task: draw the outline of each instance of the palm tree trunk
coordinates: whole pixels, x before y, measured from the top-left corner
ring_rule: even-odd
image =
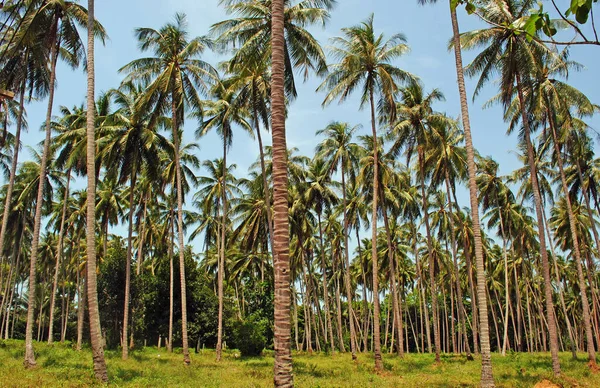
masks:
[[[396,259],[393,247],[392,248],[391,235],[389,225],[389,221],[383,193],[381,193],[382,201],[381,205],[384,221],[388,251],[389,269],[389,276],[392,296],[394,317],[393,321],[397,334],[397,355],[402,358],[404,355],[402,325],[403,325],[400,312],[401,307],[399,303],[398,296],[396,278],[397,273],[396,270]]]
[[[55,18],[50,33],[52,37],[51,44],[52,49],[51,56],[51,70],[50,74],[48,108],[47,107],[45,126],[45,136],[40,167],[40,172],[36,202],[36,207],[34,221],[34,228],[31,246],[30,263],[29,280],[28,293],[29,291],[28,308],[25,341],[25,354],[24,363],[25,367],[32,367],[36,365],[35,357],[33,349],[33,342],[32,333],[34,321],[35,295],[36,284],[35,279],[38,250],[42,213],[43,198],[46,176],[47,161],[48,157],[51,134],[51,122],[52,110],[56,77],[56,67],[60,42],[57,36],[58,19]]]
[[[95,124],[95,99],[94,95],[95,89],[94,56],[94,0],[88,0],[88,35],[87,78],[87,164],[87,219],[86,224],[87,258],[87,270],[88,304],[90,328],[90,334],[95,377],[100,382],[107,383],[108,379],[101,334],[101,328],[98,301],[96,269],[96,235],[95,231],[96,219],[95,213],[96,181],[95,161],[96,157]]]
[[[530,171],[530,176],[533,192],[536,213],[538,225],[538,230],[540,249],[540,254],[542,261],[542,271],[544,282],[545,299],[547,320],[550,339],[550,348],[552,359],[553,373],[557,378],[560,374],[560,362],[558,356],[558,339],[556,323],[553,312],[552,287],[549,270],[549,266],[543,222],[543,218],[541,197],[537,175],[534,152],[530,137],[530,132],[529,123],[526,111],[523,88],[519,74],[516,77],[518,97],[520,105],[524,131],[524,136],[527,148],[528,160]]]
[[[170,354],[172,351],[173,329],[173,306],[174,298],[173,300],[174,288],[174,271],[173,258],[174,234],[174,219],[173,210],[174,209],[170,208],[169,213],[169,218],[170,226],[169,224],[170,235],[168,252],[170,276],[169,281],[170,281],[169,292],[169,325],[168,340],[167,349]]]
[[[473,228],[477,274],[477,293],[480,337],[482,361],[481,384],[482,388],[495,386],[493,377],[490,348],[487,303],[485,296],[486,281],[486,277],[484,269],[483,251],[480,227],[476,180],[476,168],[474,160],[474,152],[471,131],[467,98],[464,75],[458,22],[455,7],[450,0],[450,9],[453,32],[453,44],[455,56],[455,61],[461,108],[461,115],[463,123],[467,160],[469,188],[469,193],[471,209],[471,215],[473,223]],[[475,352],[478,346],[475,345]]]
[[[289,231],[288,208],[288,190],[287,151],[285,127],[285,104],[284,87],[285,67],[284,6],[284,0],[272,0],[271,38],[272,56],[272,86],[271,93],[273,165],[274,205],[274,239],[273,243],[275,288],[274,313],[275,320],[274,329],[274,346],[275,350],[274,383],[275,387],[293,387],[291,344],[290,305],[291,298],[290,291]]]
[[[375,370],[379,371],[383,370],[383,363],[381,351],[380,328],[380,314],[379,291],[377,240],[377,220],[378,194],[379,190],[378,183],[378,178],[379,174],[378,167],[378,143],[375,116],[374,93],[371,87],[369,91],[371,114],[371,121],[373,141],[373,186],[372,221],[371,225],[372,233],[372,248],[373,284],[373,298],[374,310],[373,314],[374,324],[374,335],[373,339],[374,343]]]
[[[331,351],[333,355],[335,352],[335,347],[331,320],[331,316],[329,307],[328,286],[327,269],[325,255],[325,250],[323,240],[322,225],[321,218],[321,214],[322,213],[318,212],[318,217],[320,248],[322,275],[323,280],[322,281],[325,315],[325,320],[327,326],[325,336],[326,345],[330,345]]]
[[[344,264],[344,270],[346,294],[348,309],[351,349],[352,359],[355,360],[357,359],[356,353],[357,347],[356,333],[353,319],[354,311],[353,313],[352,299],[353,301],[350,274],[349,250],[348,243],[348,223],[346,211],[347,205],[345,177],[345,161],[342,159],[341,175],[342,191],[344,212],[343,210],[344,256],[345,261]]]
[[[343,337],[342,311],[341,303],[340,288],[339,281],[339,277],[336,277],[335,284],[336,290],[336,294],[337,326],[337,330],[339,347],[341,352],[346,352]],[[333,344],[333,339],[332,342]]]
[[[124,303],[124,312],[122,334],[121,338],[122,352],[122,359],[127,361],[129,348],[127,345],[128,334],[130,295],[131,273],[131,263],[133,244],[132,238],[133,228],[134,202],[134,194],[137,177],[137,168],[134,161],[130,177],[129,200],[128,231],[125,280]]]
[[[451,199],[451,188],[448,170],[446,167],[445,172],[445,181],[448,200],[448,204],[450,211],[450,218],[451,240],[454,271],[455,273],[455,285],[457,297],[458,311],[460,326],[464,339],[466,354],[468,360],[473,360],[469,343],[467,332],[467,328],[465,316],[465,311],[463,301],[463,296],[460,281],[460,274],[457,257],[458,256],[457,249],[457,245],[455,232],[454,215],[454,208]]]
[[[510,296],[508,265],[507,249],[506,248],[507,242],[503,219],[502,217],[501,206],[497,193],[496,194],[496,204],[498,208],[499,216],[499,221],[500,227],[503,243],[502,247],[503,253],[504,270],[505,304],[505,310],[503,326],[503,339],[501,351],[502,356],[506,356],[506,349],[508,345],[508,333],[509,311],[509,306]]]
[[[360,238],[359,233],[359,229],[358,226],[355,230],[357,241],[358,256],[361,261],[361,273],[363,282],[362,293],[362,304],[363,334],[363,352],[367,352],[368,342],[368,327],[367,322],[368,318],[368,309],[369,309],[367,300],[366,289],[367,286],[364,266],[362,263],[362,255]]]
[[[261,166],[261,173],[263,181],[263,187],[265,202],[267,220],[267,224],[269,235],[269,241],[271,249],[271,253],[273,256],[273,224],[271,211],[270,192],[267,177],[265,164],[264,149],[261,134],[257,111],[254,108],[254,124],[257,136],[259,147],[260,160]],[[255,99],[254,95],[252,99]]]
[[[53,344],[53,330],[54,312],[56,292],[58,284],[58,274],[61,261],[65,222],[66,214],[67,202],[69,195],[69,187],[71,175],[71,169],[69,168],[67,172],[67,180],[65,190],[65,194],[63,198],[63,203],[60,227],[59,228],[59,232],[56,256],[56,260],[53,281],[53,290],[51,295],[51,299],[49,315],[48,344]]]
[[[435,351],[435,362],[437,363],[441,362],[440,358],[441,344],[439,329],[439,321],[437,293],[435,275],[435,262],[433,252],[433,247],[429,222],[427,193],[425,187],[425,171],[423,151],[420,147],[418,151],[419,166],[421,177],[421,189],[423,205],[423,216],[426,229],[427,246],[428,250],[429,274],[431,301],[433,320],[434,343]]]
[[[587,288],[582,265],[581,254],[575,218],[573,213],[572,206],[561,154],[559,148],[557,135],[552,114],[549,108],[547,112],[553,139],[554,149],[559,170],[564,197],[566,202],[571,236],[573,245],[572,253],[574,254],[577,271],[581,299],[583,312],[583,320],[586,336],[588,359],[591,365],[596,365],[596,358],[589,306],[587,295]],[[564,316],[568,320],[568,316]]]
[[[4,251],[4,245],[9,215],[11,209],[12,197],[18,164],[18,157],[20,146],[20,136],[23,122],[24,106],[24,101],[26,89],[26,79],[24,78],[21,84],[19,102],[19,111],[17,119],[15,137],[15,143],[13,151],[9,180],[4,206],[1,229],[0,230],[0,256],[2,259],[0,263],[4,263],[3,257],[2,255]]]
[[[76,350],[79,351],[82,349],[83,334],[83,330],[85,315],[86,293],[87,285],[86,281],[87,263],[85,265],[85,271],[79,271],[79,264],[77,267],[78,275],[77,273],[78,296],[77,324],[77,341]],[[81,243],[80,243],[78,235],[78,240],[77,257],[79,257]]]
[[[217,279],[218,297],[218,324],[217,333],[216,356],[216,360],[220,362],[222,352],[223,312],[223,288],[225,264],[226,240],[227,205],[226,186],[227,188],[227,143],[228,131],[224,129],[223,140],[223,165],[222,198],[222,209],[221,242],[221,249],[220,249]]]
[[[177,202],[178,234],[179,250],[178,248],[180,269],[181,301],[182,319],[182,340],[184,364],[189,365],[191,361],[189,351],[187,323],[187,303],[186,290],[184,246],[183,217],[183,202],[182,181],[180,159],[180,146],[177,116],[177,100],[174,92],[172,92],[172,125],[174,144],[176,179]]]
[[[142,263],[144,256],[144,246],[145,230],[145,226],[147,214],[147,209],[148,193],[143,194],[143,210],[142,219],[140,222],[140,229],[138,233],[138,247],[136,269],[136,276],[140,275],[142,268]]]

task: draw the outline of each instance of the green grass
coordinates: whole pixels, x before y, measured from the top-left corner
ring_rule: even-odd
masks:
[[[357,363],[352,362],[349,354],[323,355],[294,353],[294,371],[296,387],[470,387],[477,386],[479,378],[479,362],[467,361],[465,357],[450,355],[442,356],[441,365],[434,365],[432,355],[409,354],[402,359],[389,355],[384,356],[385,371],[379,374],[374,372],[372,355],[360,354]],[[192,365],[184,367],[180,353],[170,354],[163,349],[147,348],[130,352],[130,360],[122,361],[118,351],[106,351],[110,384],[119,387],[272,387],[273,354],[268,352],[265,356],[256,358],[240,358],[237,351],[225,351],[223,362],[217,363],[214,359],[214,351],[206,350],[198,354],[192,354]],[[0,387],[83,387],[95,384],[91,362],[91,354],[89,349],[78,352],[66,344],[35,344],[37,367],[27,370],[23,369],[24,341],[0,341]],[[593,374],[586,365],[585,354],[581,354],[579,360],[572,360],[569,353],[560,354],[563,376],[559,380],[552,378],[549,354],[514,354],[504,357],[493,355],[494,374],[498,387],[532,387],[545,378],[561,386],[600,387],[600,374]]]

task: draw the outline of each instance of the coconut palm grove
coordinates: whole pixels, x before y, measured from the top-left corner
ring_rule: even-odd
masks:
[[[599,102],[597,0],[412,0],[411,4],[346,0],[272,0],[148,1],[0,0],[0,215],[0,386],[278,386],[419,387],[423,386],[540,387],[600,386],[596,350],[600,343],[600,159],[597,155]]]

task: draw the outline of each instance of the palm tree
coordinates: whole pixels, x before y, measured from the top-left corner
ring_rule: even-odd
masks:
[[[40,11],[33,17],[23,24],[22,28],[26,31],[31,27],[38,30],[41,36],[45,36],[50,52],[50,73],[48,106],[46,114],[45,129],[46,133],[40,166],[40,176],[36,206],[34,229],[30,255],[29,302],[27,318],[26,339],[26,348],[24,364],[28,368],[36,364],[33,351],[32,338],[36,264],[41,222],[41,216],[46,168],[48,159],[51,133],[51,121],[56,75],[56,66],[58,61],[59,51],[63,50],[67,55],[63,53],[62,57],[67,59],[72,67],[77,67],[83,55],[84,46],[79,36],[76,25],[86,28],[89,23],[87,12],[82,6],[73,2],[56,0],[42,3]],[[92,34],[98,34],[103,40],[105,35],[104,30],[96,21],[93,25]]]
[[[349,232],[348,227],[347,212],[346,173],[352,174],[353,169],[359,164],[357,158],[359,154],[358,146],[352,142],[352,136],[360,127],[359,125],[352,127],[347,123],[336,122],[332,122],[325,128],[317,131],[316,135],[325,135],[326,137],[316,148],[317,157],[326,159],[330,165],[329,170],[330,174],[334,173],[340,166],[341,170],[341,187],[342,191],[344,250],[345,267],[344,278],[348,308],[352,359],[356,361],[356,335],[353,316],[352,299],[352,292],[350,278],[350,267],[348,243],[348,236]]]
[[[464,77],[460,32],[456,10],[459,3],[452,0],[448,0],[452,27],[452,46],[454,50],[455,61],[463,127],[465,139],[465,145],[467,157],[468,183],[471,217],[473,221],[474,243],[477,274],[478,309],[482,312],[479,316],[482,365],[480,382],[483,388],[495,387],[493,376],[489,335],[489,331],[487,301],[485,297],[485,286],[486,277],[484,263],[482,242],[479,217],[479,211],[476,176],[475,151],[473,145],[468,103]],[[417,0],[422,4],[430,2],[437,2],[437,0]]]
[[[525,37],[509,26],[526,14],[533,4],[533,0],[500,0],[489,4],[478,10],[482,18],[491,24],[490,28],[461,34],[461,44],[466,48],[484,47],[467,69],[469,76],[480,75],[475,92],[476,96],[483,86],[490,78],[493,72],[497,71],[501,77],[500,98],[506,110],[508,110],[516,90],[523,129],[522,137],[526,147],[538,227],[546,310],[546,316],[549,333],[554,376],[560,376],[560,362],[558,356],[558,336],[552,300],[552,287],[550,275],[541,197],[535,161],[534,149],[530,137],[530,118],[528,117],[524,90],[529,81],[530,76],[542,68],[540,62],[547,55],[553,56],[550,50],[541,43],[534,40],[530,42]]]
[[[183,125],[185,108],[198,112],[202,111],[201,103],[197,90],[207,92],[209,83],[215,78],[216,72],[209,64],[197,58],[211,42],[202,36],[188,41],[187,24],[185,14],[176,14],[174,23],[170,23],[157,30],[149,28],[137,28],[136,33],[142,51],[153,50],[156,57],[136,59],[119,70],[130,73],[125,79],[151,81],[147,86],[144,95],[135,103],[145,111],[153,112],[150,117],[150,128],[162,112],[171,111],[171,126],[173,134],[176,178],[180,272],[182,307],[182,332],[184,364],[190,364],[187,323],[186,289],[184,259],[183,197],[179,147],[180,140],[179,127]]]
[[[272,80],[271,95],[272,156],[272,165],[274,209],[273,219],[274,227],[273,253],[274,271],[274,347],[275,351],[274,382],[275,387],[293,387],[290,314],[291,304],[289,245],[288,190],[287,151],[285,128],[286,109],[285,98],[285,0],[272,0],[271,9],[270,31]],[[265,42],[269,42],[267,34]]]
[[[88,180],[87,185],[87,216],[86,227],[87,267],[88,307],[89,311],[90,333],[95,376],[101,383],[107,383],[108,379],[104,355],[104,350],[102,341],[99,311],[97,297],[96,261],[95,206],[95,191],[96,187],[95,176],[96,165],[95,154],[96,149],[95,138],[95,108],[94,89],[95,85],[94,60],[94,0],[88,0],[88,21],[87,25],[88,31],[87,82],[87,173]]]
[[[332,55],[341,62],[332,66],[332,70],[323,83],[319,86],[318,90],[329,90],[322,105],[327,105],[337,98],[342,102],[357,88],[361,87],[361,108],[368,103],[370,107],[373,143],[378,145],[375,112],[375,94],[379,94],[380,104],[386,104],[393,107],[393,100],[398,88],[398,83],[415,80],[413,75],[393,66],[390,62],[409,51],[402,34],[393,35],[389,40],[385,41],[383,35],[376,36],[373,24],[373,14],[367,20],[359,25],[342,29],[343,37],[334,38],[333,42],[336,46],[332,48]],[[379,322],[380,309],[379,305],[377,243],[377,229],[378,185],[377,179],[378,173],[378,156],[377,147],[373,147],[374,170],[373,179],[372,230],[372,247],[374,314],[374,321]],[[382,370],[383,366],[379,325],[376,324],[374,329],[375,355],[375,365],[377,370]]]
[[[198,136],[202,136],[212,129],[216,129],[222,139],[223,145],[223,154],[222,173],[223,181],[221,186],[224,188],[227,186],[226,178],[228,174],[227,169],[227,152],[233,141],[233,126],[237,125],[252,134],[251,126],[246,120],[247,114],[245,110],[240,107],[235,105],[236,97],[236,91],[226,82],[219,82],[213,87],[212,94],[215,100],[207,101],[204,113],[206,117],[203,123],[200,131],[196,131]],[[220,254],[218,268],[218,298],[219,302],[218,315],[218,328],[217,333],[216,356],[217,361],[221,360],[222,347],[223,293],[223,275],[225,263],[226,241],[226,235],[228,215],[228,209],[227,194],[225,189],[221,192],[222,215],[221,230]]]

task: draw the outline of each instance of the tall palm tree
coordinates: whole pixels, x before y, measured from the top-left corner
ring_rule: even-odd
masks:
[[[180,140],[179,127],[183,125],[185,109],[197,112],[203,111],[197,89],[207,93],[210,83],[215,79],[216,71],[207,63],[197,58],[211,43],[206,37],[197,37],[188,41],[187,24],[185,14],[176,14],[174,22],[164,26],[159,30],[148,28],[136,28],[136,35],[142,51],[152,50],[156,56],[134,60],[119,70],[123,72],[130,72],[126,79],[149,81],[144,94],[137,102],[142,111],[151,111],[150,122],[151,127],[161,113],[171,110],[171,126],[173,134],[177,200],[179,252],[182,307],[182,332],[184,364],[190,364],[187,323],[186,288],[184,258],[183,203],[183,197],[179,147]]]
[[[452,27],[452,45],[454,53],[458,87],[460,100],[461,114],[465,139],[465,145],[467,157],[468,183],[471,217],[473,221],[474,242],[477,276],[478,309],[482,312],[479,317],[482,365],[480,382],[483,388],[495,387],[491,358],[487,304],[485,285],[486,277],[484,263],[481,232],[480,227],[478,198],[476,180],[475,152],[473,144],[466,88],[465,84],[460,32],[456,10],[459,2],[448,0]],[[437,0],[417,0],[422,4],[432,2],[437,2]]]
[[[218,300],[219,300],[217,333],[216,356],[217,361],[221,360],[222,347],[223,317],[223,275],[225,263],[226,242],[227,220],[229,220],[227,194],[225,188],[227,185],[226,179],[228,174],[227,169],[227,151],[231,147],[233,140],[233,127],[238,126],[244,129],[249,133],[252,133],[250,124],[246,121],[247,113],[242,107],[235,105],[236,98],[235,81],[232,85],[228,85],[229,82],[219,82],[213,87],[212,94],[214,100],[208,101],[205,105],[204,117],[206,116],[202,126],[201,130],[197,132],[197,136],[202,136],[212,129],[216,130],[222,139],[223,149],[222,177],[223,177],[221,197],[222,212],[220,253],[218,268]]]
[[[341,182],[343,214],[344,256],[345,263],[344,274],[344,281],[346,288],[346,294],[348,306],[348,310],[352,359],[356,360],[356,335],[353,316],[352,297],[352,292],[350,278],[350,266],[348,242],[348,237],[349,229],[347,217],[347,210],[346,175],[352,173],[358,164],[358,159],[359,153],[358,146],[352,142],[352,136],[360,127],[359,125],[352,127],[347,123],[333,122],[326,127],[317,131],[316,135],[325,135],[326,137],[316,148],[317,157],[326,159],[330,165],[329,170],[330,174],[334,173],[339,167],[341,170]]]
[[[378,145],[377,136],[375,102],[375,94],[380,100],[380,105],[385,104],[393,107],[393,100],[400,83],[415,80],[413,75],[394,66],[390,62],[409,51],[402,34],[393,35],[390,39],[384,41],[384,36],[375,34],[373,22],[374,18],[372,14],[368,19],[359,25],[342,29],[343,36],[332,39],[335,45],[332,49],[333,56],[341,62],[332,66],[331,72],[317,90],[329,90],[322,105],[326,105],[339,98],[340,102],[346,100],[350,94],[358,88],[361,88],[361,109],[368,103],[370,108],[373,143]],[[378,173],[378,147],[373,147],[374,171],[373,177],[372,232],[373,293],[374,299],[374,321],[379,322],[380,309],[379,302],[377,246],[377,229],[378,185],[377,179]],[[382,371],[383,366],[379,325],[375,324],[374,332],[375,352],[375,368]]]
[[[541,196],[535,160],[534,150],[531,140],[530,118],[528,116],[525,97],[525,86],[529,84],[530,77],[542,67],[540,62],[545,56],[554,54],[544,44],[534,40],[530,42],[522,35],[511,27],[515,21],[526,15],[533,4],[533,0],[500,0],[485,4],[484,8],[479,9],[479,13],[484,20],[490,22],[491,27],[461,34],[461,44],[468,49],[483,47],[483,51],[479,53],[467,69],[469,76],[480,75],[475,91],[475,96],[496,70],[500,75],[500,99],[507,111],[516,92],[519,104],[523,129],[522,137],[526,147],[535,208],[537,218],[544,287],[545,304],[554,376],[560,376],[560,363],[558,355],[558,336],[552,298],[552,287],[550,275]]]
[[[273,219],[274,227],[273,255],[275,284],[274,291],[274,346],[275,352],[274,375],[274,386],[279,387],[293,387],[290,311],[291,307],[291,293],[289,249],[288,186],[287,149],[285,127],[286,108],[285,103],[285,49],[286,45],[285,36],[285,0],[272,0],[271,7],[270,33],[272,81],[271,94],[272,157],[272,165],[274,209]],[[269,42],[267,32],[266,43]]]
[[[96,149],[95,140],[95,101],[94,92],[95,84],[94,61],[94,0],[88,0],[88,20],[87,27],[88,31],[87,81],[87,173],[88,180],[87,185],[87,216],[86,227],[87,267],[88,307],[89,311],[90,333],[95,376],[100,381],[104,383],[108,382],[101,332],[100,320],[97,296],[96,264],[95,205],[95,196],[96,180],[95,173],[96,167],[95,153]]]

